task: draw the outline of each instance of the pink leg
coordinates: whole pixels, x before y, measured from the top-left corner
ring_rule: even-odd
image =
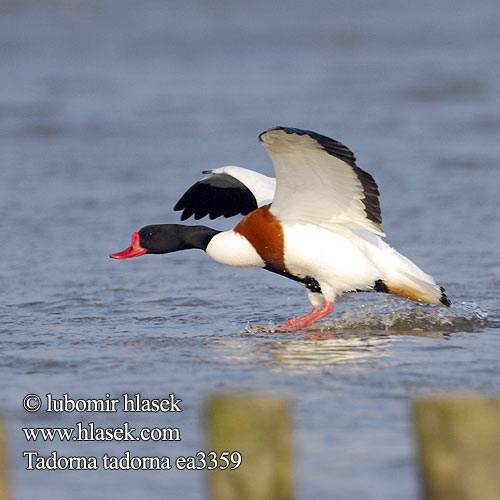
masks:
[[[331,313],[334,308],[334,303],[327,301],[321,306],[317,306],[313,308],[312,312],[302,317],[291,319],[287,321],[282,325],[280,327],[291,331],[306,327],[311,325],[315,322]]]

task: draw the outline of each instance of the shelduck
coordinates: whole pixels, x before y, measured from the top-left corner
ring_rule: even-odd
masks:
[[[197,220],[207,215],[212,219],[240,214],[245,216],[232,230],[220,231],[204,226],[190,226],[174,224],[148,225],[133,234],[131,245],[123,251],[109,256],[116,259],[125,259],[146,254],[160,254],[194,248],[203,250],[216,261],[226,265],[243,267],[256,266],[284,276],[301,284],[306,290],[313,309],[309,314],[286,321],[279,328],[292,331],[306,327],[333,312],[335,298],[347,292],[372,291],[395,294],[414,301],[449,306],[450,302],[443,290],[430,276],[384,241],[378,187],[372,176],[357,166],[354,154],[340,142],[311,131],[285,127],[274,127],[260,134],[258,139],[266,149],[273,163],[276,179],[239,167],[231,166],[205,171],[208,175],[188,189],[173,209],[182,211],[182,221],[192,216]]]

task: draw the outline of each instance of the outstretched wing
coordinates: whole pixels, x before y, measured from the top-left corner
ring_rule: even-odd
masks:
[[[272,206],[273,213],[283,221],[303,221],[327,227],[340,224],[348,227],[363,228],[385,237],[380,225],[382,221],[380,208],[378,187],[371,175],[358,167],[353,153],[341,143],[325,136],[310,131],[283,127],[275,127],[260,134],[259,139],[266,149],[273,163],[276,175],[276,191]]]
[[[185,220],[193,215],[196,220],[208,215],[211,220],[221,216],[230,217],[239,214],[246,215],[262,205],[271,201],[274,195],[275,179],[266,176],[257,172],[235,166],[227,166],[202,172],[209,175],[196,183],[188,189],[176,204],[173,210],[182,211],[181,220]]]

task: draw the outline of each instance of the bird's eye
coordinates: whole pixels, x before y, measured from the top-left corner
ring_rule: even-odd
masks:
[[[153,235],[153,232],[149,232],[147,236],[150,237],[154,236]]]

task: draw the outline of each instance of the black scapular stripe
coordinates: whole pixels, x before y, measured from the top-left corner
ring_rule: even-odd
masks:
[[[317,280],[311,277],[300,278],[292,274],[285,270],[280,269],[272,265],[266,264],[265,269],[288,278],[295,281],[302,283],[306,288],[312,292],[317,293],[321,293],[321,288]]]

